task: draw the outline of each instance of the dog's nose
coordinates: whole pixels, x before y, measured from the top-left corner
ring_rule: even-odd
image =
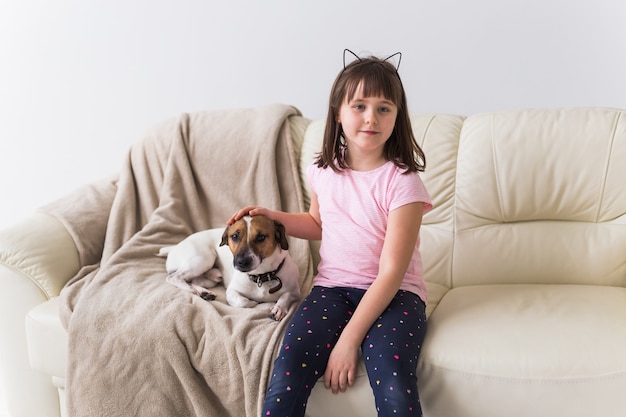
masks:
[[[249,270],[252,264],[252,258],[247,256],[242,256],[244,257],[238,257],[235,261],[235,266],[238,270],[243,271],[245,272]]]

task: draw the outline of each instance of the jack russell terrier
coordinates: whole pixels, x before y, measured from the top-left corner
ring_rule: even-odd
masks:
[[[206,300],[215,300],[215,294],[209,290],[223,281],[226,288],[226,298],[229,305],[237,307],[252,307],[263,302],[276,302],[271,311],[271,317],[278,321],[285,317],[291,304],[300,298],[299,273],[297,266],[289,254],[285,230],[281,223],[260,215],[255,217],[246,216],[224,229],[211,229],[192,234],[176,245],[161,248],[157,256],[166,257],[167,282],[201,297]]]

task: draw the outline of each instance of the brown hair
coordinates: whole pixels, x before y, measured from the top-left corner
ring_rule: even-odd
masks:
[[[315,161],[319,167],[324,168],[330,167],[338,172],[348,167],[344,156],[342,140],[343,134],[341,124],[337,122],[337,116],[343,103],[352,99],[361,84],[365,97],[382,96],[394,103],[398,110],[393,132],[385,144],[383,152],[385,159],[406,170],[405,173],[420,171],[424,171],[426,165],[425,154],[418,144],[414,136],[408,112],[406,95],[400,78],[395,67],[388,61],[373,56],[365,58],[359,58],[346,66],[337,76],[331,90],[327,117],[322,149]]]

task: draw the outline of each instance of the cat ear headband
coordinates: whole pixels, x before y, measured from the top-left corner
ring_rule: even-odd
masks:
[[[398,56],[398,60],[396,66],[395,64],[396,73],[398,70],[401,62],[402,54],[401,52],[397,52],[383,59],[383,61],[387,61],[396,56]],[[352,51],[348,49],[344,49],[343,58],[343,62],[344,70],[346,67],[346,54],[348,53],[354,56],[358,61],[362,61],[362,59],[356,54]]]

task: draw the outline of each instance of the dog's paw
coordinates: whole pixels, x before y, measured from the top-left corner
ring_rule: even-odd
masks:
[[[274,305],[270,312],[270,317],[274,319],[276,321],[281,321],[286,315],[286,311],[276,304],[277,305]]]
[[[201,291],[199,295],[201,298],[207,301],[211,301],[216,299],[216,295],[213,293],[209,291]]]

